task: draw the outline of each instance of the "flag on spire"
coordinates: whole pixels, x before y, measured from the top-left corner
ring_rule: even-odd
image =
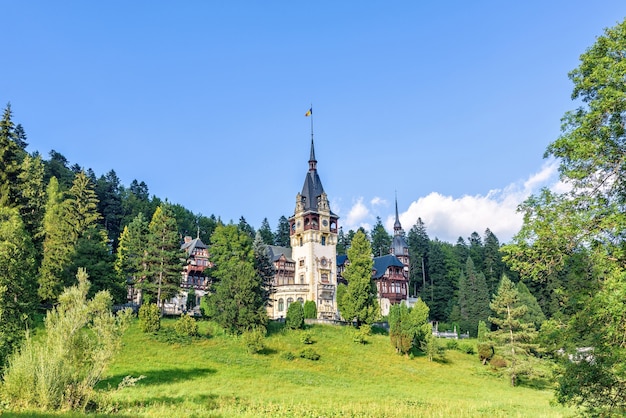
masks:
[[[312,114],[312,107],[305,113],[305,117],[311,116]]]

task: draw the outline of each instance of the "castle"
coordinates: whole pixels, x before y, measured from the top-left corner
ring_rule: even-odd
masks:
[[[336,297],[337,285],[341,278],[341,272],[348,261],[345,255],[337,255],[338,216],[332,212],[318,172],[313,139],[311,141],[308,168],[302,190],[296,197],[294,214],[289,219],[291,248],[269,246],[269,255],[275,267],[275,276],[271,298],[273,302],[267,309],[269,317],[273,319],[285,318],[289,304],[296,302],[303,303],[310,300],[315,302],[319,319],[339,319]],[[376,284],[382,315],[387,315],[392,304],[408,301],[409,255],[408,248],[399,219],[396,199],[396,217],[390,254],[374,258],[374,267],[372,277]]]

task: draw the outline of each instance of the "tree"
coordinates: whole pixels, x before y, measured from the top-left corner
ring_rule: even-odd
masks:
[[[495,315],[488,319],[498,328],[489,335],[495,342],[497,347],[508,361],[508,369],[511,385],[515,387],[519,374],[529,373],[529,364],[526,360],[531,354],[531,350],[539,347],[534,342],[537,336],[533,323],[525,323],[521,321],[528,308],[520,303],[519,293],[516,287],[507,277],[503,276],[497,291],[492,300],[490,307]]]
[[[70,226],[71,238],[75,243],[87,229],[95,225],[102,218],[98,210],[98,200],[93,185],[83,170],[75,175],[72,186],[69,191],[67,200],[64,204],[65,212],[65,220]]]
[[[372,275],[373,261],[371,255],[371,246],[364,233],[360,231],[356,233],[351,246],[348,251],[348,257],[350,264],[346,266],[343,276],[348,282],[346,292],[343,297],[342,303],[343,309],[340,314],[349,321],[355,320],[357,328],[363,323],[370,324],[379,316],[379,310],[376,287],[372,279]]]
[[[412,348],[426,348],[424,344],[428,342],[429,336],[432,336],[432,327],[428,321],[429,313],[429,308],[419,297],[418,300],[413,308],[407,307],[405,303],[395,304],[390,307],[389,318],[389,332],[391,343],[398,354],[408,354]]]
[[[465,271],[461,273],[459,280],[459,298],[458,302],[460,310],[462,329],[468,331],[472,337],[476,336],[479,321],[488,319],[490,313],[489,308],[489,296],[484,276],[481,272],[476,271],[471,257],[468,257]]]
[[[98,201],[98,212],[102,215],[101,222],[109,237],[113,238],[113,247],[117,248],[117,240],[121,231],[121,224],[123,216],[122,199],[122,189],[119,178],[114,170],[110,170],[105,176],[101,176],[95,183],[95,190]]]
[[[228,331],[237,334],[261,326],[265,326],[267,322],[267,315],[263,298],[263,284],[254,267],[254,254],[251,238],[234,225],[219,225],[211,237],[212,244],[210,250],[214,266],[210,271],[214,281],[214,288],[207,301],[208,316],[217,322]]]
[[[47,199],[43,225],[44,240],[43,245],[43,258],[39,270],[38,276],[39,288],[38,293],[43,302],[54,303],[64,287],[64,273],[71,259],[74,249],[74,243],[69,225],[66,221],[63,193],[59,190],[59,186],[56,177],[52,177],[47,188]]]
[[[532,294],[524,283],[520,281],[516,286],[519,298],[519,305],[523,305],[527,307],[526,313],[522,316],[521,321],[525,323],[532,323],[536,329],[539,329],[541,325],[546,319],[544,314],[536,299]]]
[[[336,249],[337,254],[340,255],[345,255],[347,252],[346,238],[344,233],[342,227],[340,227],[338,233]]]
[[[14,131],[15,127],[12,121],[12,114],[10,102],[5,109],[2,119],[0,121],[0,205],[5,206],[14,206],[17,204],[18,184],[18,178],[20,171],[21,155],[24,153],[15,142],[15,135]]]
[[[425,292],[428,280],[429,254],[430,241],[427,234],[425,225],[419,217],[416,223],[409,231],[408,236],[409,253],[411,260],[410,267],[411,265],[409,289],[412,290],[412,294],[416,295],[422,292],[426,298]],[[432,285],[430,290],[432,291]]]
[[[67,167],[68,163],[67,158],[55,150],[51,150],[49,153],[49,160],[44,161],[45,173],[45,181],[48,182],[52,177],[56,178],[62,191],[66,191],[71,187],[75,174]]]
[[[38,252],[42,252],[43,232],[43,218],[45,213],[46,197],[46,185],[44,182],[44,168],[43,163],[39,155],[34,156],[26,155],[21,165],[21,170],[18,176],[20,188],[18,196],[18,205],[26,230],[31,236]]]
[[[381,218],[378,215],[376,218],[376,223],[373,228],[371,232],[372,248],[372,252],[376,257],[388,254],[390,250],[392,238],[388,232],[387,232],[382,224]]]
[[[261,226],[257,232],[258,234],[259,232],[263,241],[266,245],[274,245],[274,236],[273,234],[267,218],[264,218],[262,222]]]
[[[114,267],[119,279],[122,280],[131,286],[141,291],[146,280],[147,276],[147,256],[146,245],[149,234],[149,225],[142,212],[140,212],[129,225],[125,226],[120,236],[116,256]],[[142,294],[138,299],[142,301]]]
[[[35,250],[31,240],[25,229],[17,209],[0,206],[0,375],[4,368],[6,359],[19,345],[31,323],[35,309],[36,293],[35,283],[32,279],[36,270],[36,263]]]
[[[281,216],[278,221],[278,223],[274,237],[274,241],[275,245],[283,247],[290,247],[290,233],[289,222],[285,216]]]
[[[256,235],[254,228],[250,225],[248,223],[245,218],[242,215],[239,220],[238,228],[252,239],[254,239],[255,233]]]
[[[156,300],[159,307],[163,308],[163,302],[175,296],[180,290],[180,286],[182,266],[180,244],[176,221],[172,215],[168,204],[157,207],[148,228],[149,232],[146,248],[147,273],[148,281],[143,284],[144,289],[156,294]]]
[[[304,313],[302,305],[298,302],[294,302],[289,305],[287,310],[285,326],[290,329],[302,329],[304,326]]]
[[[558,160],[561,181],[570,187],[566,193],[557,193],[545,189],[537,196],[531,196],[521,207],[524,217],[524,224],[511,245],[505,246],[506,261],[523,276],[543,284],[554,278],[571,260],[581,254],[589,261],[579,278],[590,284],[578,290],[555,281],[551,286],[565,290],[564,301],[570,306],[577,304],[581,309],[572,312],[566,331],[568,353],[576,356],[575,347],[593,346],[593,361],[568,362],[558,380],[557,399],[563,403],[584,407],[594,414],[623,414],[626,409],[626,373],[623,360],[626,356],[623,337],[625,333],[624,304],[626,297],[626,243],[624,232],[626,228],[626,165],[624,159],[626,132],[623,121],[626,115],[626,69],[624,55],[626,47],[626,19],[614,27],[606,29],[591,47],[580,56],[580,65],[568,75],[574,85],[572,98],[581,104],[578,108],[566,113],[562,120],[562,131],[560,137],[548,146],[545,156],[551,156]],[[579,331],[584,323],[586,331],[583,338]]]
[[[66,409],[75,409],[82,410],[96,401],[94,387],[100,380],[103,372],[115,353],[121,348],[121,338],[131,315],[130,309],[116,316],[111,313],[111,299],[107,292],[99,292],[92,300],[87,300],[89,285],[85,271],[80,269],[77,277],[78,285],[65,290],[59,298],[59,304],[47,313],[45,321],[45,333],[35,338],[28,337],[19,351],[14,353],[10,360],[7,370],[3,377],[3,392],[9,403],[16,408],[38,408],[43,410]]]
[[[263,302],[263,306],[267,306],[271,304],[270,295],[274,293],[273,288],[273,284],[275,272],[274,266],[270,258],[267,246],[263,240],[260,231],[257,231],[253,243],[254,267],[261,284],[258,290],[260,298]]]
[[[504,265],[500,251],[500,244],[498,239],[489,228],[487,228],[484,237],[484,242],[482,250],[482,270],[485,276],[489,294],[493,294],[497,289],[498,283],[504,272]]]
[[[304,317],[306,319],[316,319],[317,317],[317,311],[316,304],[315,302],[311,300],[306,300],[303,307]]]

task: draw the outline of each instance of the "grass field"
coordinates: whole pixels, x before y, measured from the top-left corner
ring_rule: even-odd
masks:
[[[352,328],[317,325],[306,330],[312,334],[314,343],[306,346],[301,341],[302,331],[285,331],[274,326],[266,340],[266,348],[261,354],[248,354],[240,338],[225,335],[209,322],[199,322],[203,337],[191,341],[167,342],[168,329],[174,322],[165,319],[159,337],[141,333],[135,322],[124,336],[124,349],[116,358],[99,387],[107,396],[111,405],[111,412],[118,416],[179,417],[476,417],[559,417],[572,416],[574,411],[551,405],[552,388],[510,387],[506,377],[500,376],[480,364],[476,356],[453,350],[446,351],[446,362],[430,362],[424,357],[409,358],[395,354],[386,335],[372,335],[366,345],[352,342]],[[321,356],[318,362],[297,357],[300,350],[311,347]],[[128,375],[135,377],[146,376],[133,386],[117,389],[120,382]]]

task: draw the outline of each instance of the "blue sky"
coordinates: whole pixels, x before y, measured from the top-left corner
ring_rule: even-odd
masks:
[[[4,1],[2,64],[0,72],[0,106],[11,102],[15,122],[23,125],[28,136],[28,151],[38,151],[46,157],[52,149],[99,175],[114,169],[126,186],[134,179],[148,183],[150,193],[200,213],[237,221],[242,215],[256,228],[266,216],[274,229],[280,215],[291,216],[308,167],[311,121],[303,115],[313,103],[316,153],[321,180],[344,229],[372,226],[379,215],[391,232],[395,192],[403,226],[406,231],[422,217],[430,237],[452,242],[489,228],[505,243],[522,225],[515,206],[541,186],[554,187],[556,165],[542,158],[546,146],[558,136],[562,114],[577,106],[570,99],[572,86],[566,74],[578,65],[578,57],[609,27],[626,18],[626,1],[571,1],[512,2],[324,1],[309,2],[249,1],[105,1]]]

